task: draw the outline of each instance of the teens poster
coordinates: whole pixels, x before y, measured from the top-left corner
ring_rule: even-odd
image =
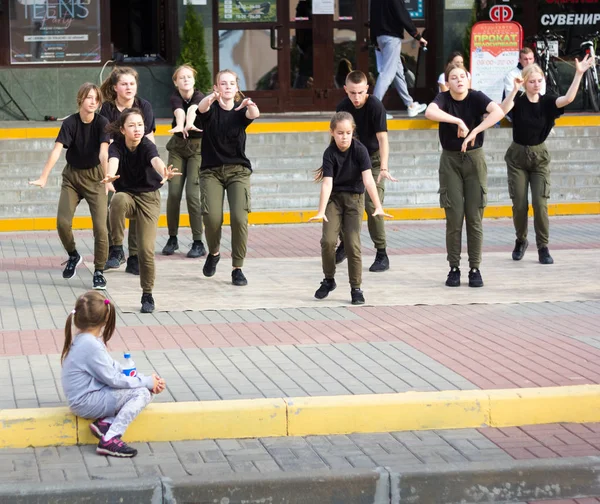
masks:
[[[11,64],[28,64],[101,63],[100,39],[100,0],[13,0],[9,2]]]

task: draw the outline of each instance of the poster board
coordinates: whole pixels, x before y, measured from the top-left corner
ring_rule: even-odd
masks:
[[[218,17],[220,23],[232,23],[277,22],[277,4],[276,0],[218,0]]]
[[[472,78],[472,88],[483,92],[490,98],[498,103],[502,101],[503,85],[504,76],[510,71],[515,68],[518,62],[519,52],[522,46],[523,32],[521,25],[515,22],[478,22],[473,25],[471,34],[470,63],[470,70]]]
[[[10,60],[13,65],[26,64],[101,63],[100,14],[100,0],[19,0],[9,3]]]

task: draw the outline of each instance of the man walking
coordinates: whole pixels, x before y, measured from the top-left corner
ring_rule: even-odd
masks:
[[[393,81],[400,96],[407,108],[409,117],[414,117],[420,113],[424,112],[427,106],[414,101],[408,92],[403,66],[401,60],[401,45],[405,30],[415,39],[419,41],[422,46],[426,46],[427,42],[418,32],[404,4],[404,0],[371,0],[370,11],[370,27],[371,39],[381,53],[381,66],[380,71],[373,94],[382,101],[387,90]]]

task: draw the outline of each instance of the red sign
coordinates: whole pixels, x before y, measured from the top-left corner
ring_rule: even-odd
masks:
[[[510,6],[506,5],[495,5],[490,9],[489,13],[491,21],[496,22],[508,22],[512,20],[514,14],[513,10]]]

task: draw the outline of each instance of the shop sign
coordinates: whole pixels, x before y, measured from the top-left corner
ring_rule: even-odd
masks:
[[[223,23],[230,22],[236,23],[245,22],[277,22],[277,17],[276,0],[265,0],[261,2],[244,0],[219,0],[218,5],[219,22]]]
[[[9,2],[9,12],[10,50],[11,64],[50,64],[79,63],[101,63],[100,16],[100,0],[19,0],[15,2]]]
[[[512,20],[514,14],[513,10],[510,6],[506,5],[494,5],[490,10],[489,14],[491,22],[507,22]]]
[[[502,99],[503,85],[504,76],[517,66],[522,40],[522,26],[515,22],[496,23],[492,22],[478,22],[473,25],[471,35],[471,61],[472,88],[483,92],[493,100],[499,103]]]

